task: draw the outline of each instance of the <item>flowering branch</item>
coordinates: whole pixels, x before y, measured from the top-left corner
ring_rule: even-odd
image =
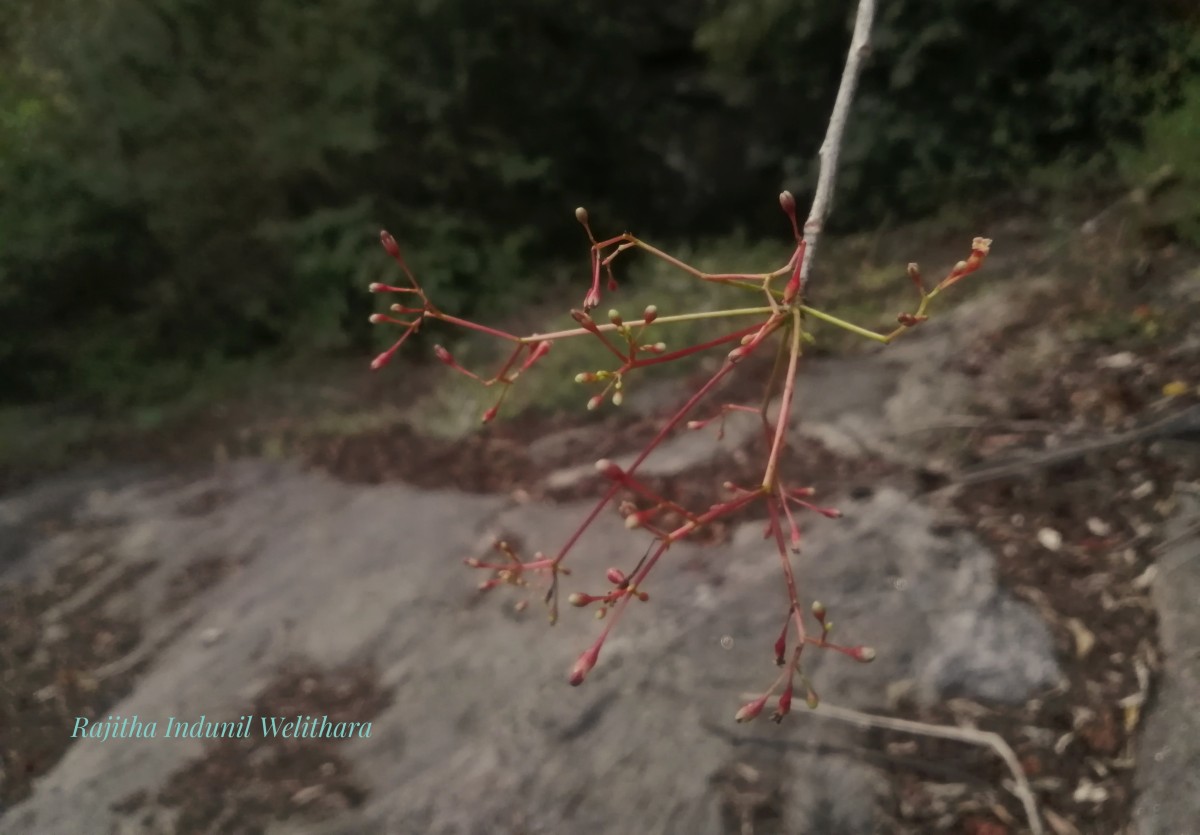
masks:
[[[774,718],[779,722],[790,710],[795,689],[802,686],[806,703],[814,707],[819,700],[801,665],[805,647],[831,650],[863,663],[876,656],[869,646],[832,644],[825,606],[816,601],[806,606],[792,561],[802,545],[798,517],[806,512],[837,519],[839,510],[813,504],[814,488],[787,482],[781,475],[781,463],[787,451],[800,359],[809,336],[804,325],[812,317],[886,345],[928,320],[931,304],[940,294],[981,267],[992,242],[976,237],[967,260],[961,261],[928,292],[916,264],[909,264],[908,276],[919,296],[916,310],[899,314],[895,330],[881,334],[805,304],[806,282],[821,229],[831,203],[839,151],[874,12],[874,0],[861,0],[849,55],[821,154],[821,168],[812,210],[801,231],[794,195],[785,191],[778,198],[793,235],[793,252],[784,265],[761,273],[707,273],[629,233],[601,239],[594,234],[588,212],[582,207],[574,212],[589,241],[590,282],[580,308],[570,312],[578,327],[544,334],[515,334],[448,315],[431,302],[409,269],[393,236],[381,232],[383,247],[402,268],[407,286],[370,285],[373,292],[399,294],[403,300],[390,308],[405,319],[375,313],[371,321],[401,326],[402,336],[371,364],[380,369],[428,318],[488,335],[512,346],[497,372],[484,375],[463,367],[442,345],[433,347],[437,359],[486,388],[499,388],[499,395],[481,419],[493,420],[512,386],[561,340],[582,339],[596,342],[607,365],[577,372],[576,383],[601,387],[585,401],[588,409],[622,405],[625,389],[640,369],[716,350],[726,352],[720,366],[664,424],[626,468],[602,458],[595,466],[606,484],[594,506],[552,557],[538,551],[526,560],[505,542],[495,545],[502,560],[469,558],[466,565],[491,573],[479,588],[542,586],[551,624],[559,617],[559,588],[569,554],[603,512],[614,507],[630,530],[644,532],[651,542],[629,571],[614,566],[605,571],[606,588],[600,592],[572,591],[566,601],[574,608],[591,608],[606,624],[594,642],[578,658],[567,676],[572,685],[580,685],[598,662],[604,644],[632,601],[647,602],[650,574],[674,544],[752,507],[762,505],[766,521],[765,537],[776,542],[787,598],[774,656],[781,670],[765,693],[737,711],[738,722],[754,719],[778,690]],[[750,487],[725,482],[729,497],[706,508],[688,508],[658,492],[638,477],[638,469],[671,434],[685,427],[698,432],[732,411],[755,412],[761,421],[764,460],[761,479]],[[615,261],[632,250],[641,252],[703,282],[717,283],[750,293],[752,304],[718,311],[684,312],[660,315],[656,304],[646,307],[639,318],[626,320],[618,309],[608,311],[607,322],[597,322],[591,314],[602,302],[602,290],[616,291]],[[769,342],[775,345],[775,364],[758,406],[721,403],[713,416],[696,418],[693,414],[720,383]],[[659,332],[681,322],[737,322],[708,338],[669,351]],[[809,631],[802,613],[809,610],[819,628]],[[782,290],[772,283],[787,276]]]

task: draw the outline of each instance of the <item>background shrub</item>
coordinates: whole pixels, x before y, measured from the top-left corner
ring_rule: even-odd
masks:
[[[187,386],[198,369],[277,351],[305,355],[367,348],[365,284],[383,267],[371,238],[381,225],[401,232],[430,292],[448,307],[464,310],[534,297],[547,286],[548,265],[579,254],[580,234],[569,210],[584,202],[598,219],[660,240],[778,226],[773,196],[782,186],[805,191],[847,43],[850,7],[825,0],[752,0],[583,3],[578,0],[424,0],[405,4],[372,0],[108,0],[47,0],[7,5],[0,18],[0,372],[2,400],[64,396],[99,405],[166,396]],[[884,5],[845,152],[836,219],[845,228],[926,212],[951,200],[1013,188],[1029,170],[1063,158],[1106,158],[1115,140],[1135,148],[1143,118],[1155,112],[1152,134],[1186,136],[1187,124],[1165,128],[1188,66],[1186,4],[1087,0],[1049,4],[1028,0],[895,0]]]

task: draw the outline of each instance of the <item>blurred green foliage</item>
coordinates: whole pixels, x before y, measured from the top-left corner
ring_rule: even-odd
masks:
[[[1143,141],[1137,144],[1126,144],[1118,146],[1118,163],[1127,183],[1144,195],[1141,206],[1143,228],[1173,238],[1179,238],[1200,247],[1200,75],[1193,75],[1184,85],[1182,102],[1178,106],[1157,108],[1145,121]],[[1200,57],[1200,31],[1192,42],[1192,53]]]
[[[605,5],[571,0],[411,0],[41,0],[0,9],[0,401],[64,396],[98,406],[178,394],[204,369],[272,351],[301,355],[370,348],[366,284],[388,268],[372,237],[386,225],[404,242],[428,290],[448,309],[471,311],[538,298],[548,263],[579,255],[582,238],[570,209],[587,204],[600,230],[633,229],[657,240],[727,233],[740,226],[771,233],[782,228],[772,195],[783,185],[802,193],[812,182],[816,153],[844,57],[853,4],[828,0],[613,0]],[[1119,139],[1134,142],[1146,113],[1168,112],[1187,69],[1185,4],[1120,0],[892,0],[881,5],[873,52],[847,140],[835,218],[845,226],[925,212],[951,200],[1020,183],[1024,172],[1066,155],[1093,156]]]

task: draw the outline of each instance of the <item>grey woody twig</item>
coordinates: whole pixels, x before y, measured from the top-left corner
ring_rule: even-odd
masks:
[[[1018,759],[1010,746],[999,734],[972,728],[932,724],[878,715],[823,703],[809,711],[814,715],[856,725],[863,728],[878,728],[923,736],[947,739],[991,748],[1004,762],[1013,777],[1013,793],[1022,803],[1033,835],[1044,835],[1043,829],[1035,797]]]
[[[870,34],[875,13],[876,0],[859,0],[851,43],[825,137],[819,151],[820,165],[816,190],[811,210],[803,228],[806,247],[800,274],[800,288],[801,296],[806,287],[819,238],[832,203],[841,148],[846,125],[863,63],[870,50]]]

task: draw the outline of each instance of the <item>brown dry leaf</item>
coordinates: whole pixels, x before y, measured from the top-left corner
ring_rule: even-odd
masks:
[[[1094,633],[1090,630],[1077,618],[1068,618],[1065,624],[1071,632],[1074,640],[1076,657],[1080,659],[1086,658],[1095,646],[1096,640]]]

